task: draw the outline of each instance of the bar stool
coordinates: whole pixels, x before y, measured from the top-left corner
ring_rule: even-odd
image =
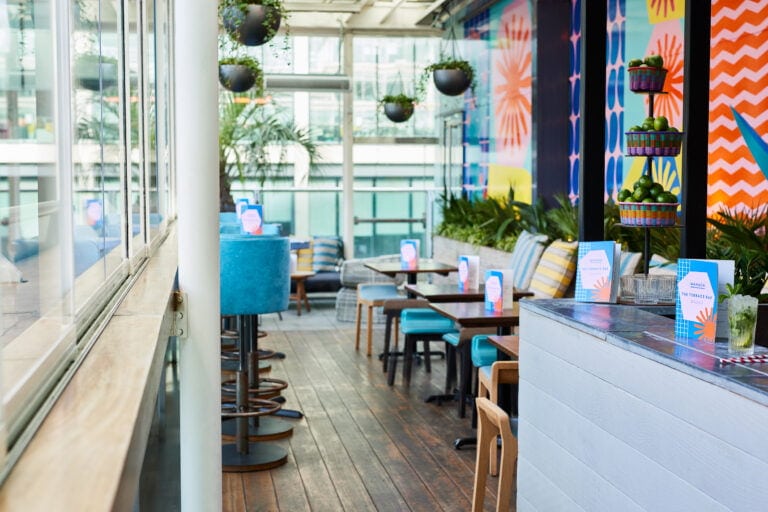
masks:
[[[362,283],[357,285],[356,326],[355,351],[359,350],[360,340],[362,309],[364,305],[367,309],[367,356],[370,357],[372,353],[373,308],[378,307],[382,307],[386,300],[400,297],[396,285],[391,283]],[[395,321],[395,339],[397,339],[398,333],[398,325]]]
[[[431,372],[430,350],[429,341],[442,340],[443,335],[450,332],[457,332],[451,319],[443,316],[430,309],[405,309],[401,311],[400,328],[404,336],[403,365],[403,380],[406,385],[410,384],[412,364],[418,341],[422,341],[424,345],[424,356],[425,368],[427,372]],[[394,385],[397,363],[397,358],[393,358],[389,363],[388,374],[388,385]]]
[[[466,415],[466,402],[471,396],[471,376],[472,372],[471,351],[471,340],[478,335],[495,334],[495,328],[463,328],[459,331],[445,334],[442,338],[446,343],[446,348],[448,369],[446,376],[446,395],[437,395],[433,401],[440,402],[456,399],[458,416],[463,419]],[[451,393],[452,387],[456,380],[456,359],[458,355],[460,371],[458,379],[458,389],[455,393]]]
[[[235,398],[228,403],[225,399],[222,404],[222,419],[234,419],[234,444],[222,444],[222,456],[224,471],[251,471],[269,469],[284,464],[287,460],[287,452],[282,448],[263,442],[251,442],[249,437],[263,432],[268,437],[274,437],[277,432],[292,431],[292,425],[287,422],[266,416],[279,410],[281,406],[277,402],[251,397],[252,391],[259,389],[256,328],[259,314],[285,310],[288,304],[289,284],[289,242],[287,238],[267,236],[220,235],[221,314],[238,316],[239,350],[239,364],[235,386]]]

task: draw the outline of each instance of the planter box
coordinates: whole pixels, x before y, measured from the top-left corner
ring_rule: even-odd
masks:
[[[475,245],[436,235],[432,238],[433,258],[444,263],[455,265],[457,264],[459,255],[478,255],[480,258],[480,271],[481,279],[487,269],[502,268],[509,268],[511,259],[511,253],[488,247]],[[433,283],[457,283],[457,273],[453,273],[446,277],[435,275],[431,277]]]

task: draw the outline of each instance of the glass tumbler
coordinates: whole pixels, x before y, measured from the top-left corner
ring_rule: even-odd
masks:
[[[635,302],[637,304],[657,304],[659,296],[659,281],[658,276],[648,275],[636,275],[636,286],[637,286]]]
[[[734,354],[743,355],[752,355],[754,350],[755,335],[757,319],[758,299],[754,297],[741,295],[734,295],[729,298],[728,305],[729,337],[729,352]]]

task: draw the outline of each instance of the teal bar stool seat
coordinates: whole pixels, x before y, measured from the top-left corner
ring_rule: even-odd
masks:
[[[391,299],[401,298],[396,285],[393,283],[360,283],[357,287],[356,324],[355,351],[359,350],[362,314],[362,309],[365,305],[367,309],[366,323],[367,335],[367,356],[371,357],[372,351],[373,308],[377,307],[382,307],[385,301]],[[395,337],[397,340],[398,326],[395,322]]]
[[[404,336],[403,369],[403,380],[406,385],[410,384],[412,364],[417,342],[421,340],[424,344],[425,367],[427,372],[431,371],[429,342],[442,340],[443,335],[453,332],[458,332],[452,320],[441,315],[430,309],[418,308],[416,309],[405,309],[401,311],[400,320],[400,329]],[[396,373],[397,359],[393,357],[389,363],[388,374],[388,384],[393,386]]]

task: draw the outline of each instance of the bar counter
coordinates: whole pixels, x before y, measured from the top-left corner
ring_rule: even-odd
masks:
[[[517,510],[764,510],[768,501],[768,443],[763,442],[768,431],[768,364],[721,364],[720,359],[728,356],[726,340],[714,343],[674,340],[674,319],[674,308],[587,304],[566,300],[520,300],[520,346],[519,447],[517,497]]]

